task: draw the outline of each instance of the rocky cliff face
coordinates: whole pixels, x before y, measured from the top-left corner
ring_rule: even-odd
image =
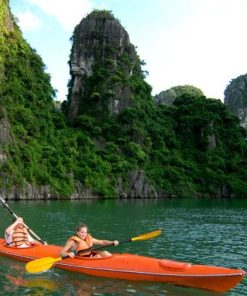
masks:
[[[224,93],[225,97],[224,98],[224,103],[234,114],[238,116],[240,120],[240,124],[245,128],[247,128],[247,74],[239,76],[235,79],[233,79],[229,85],[227,87]]]
[[[112,115],[117,115],[121,113],[128,107],[140,107],[143,93],[142,86],[144,82],[144,75],[141,69],[141,62],[135,50],[135,48],[130,42],[129,36],[127,32],[116,18],[108,11],[96,11],[91,13],[76,26],[72,39],[73,43],[69,62],[70,66],[71,80],[69,84],[68,106],[67,113],[69,120],[72,124],[79,121],[82,115],[97,117],[97,121],[103,118],[103,122]],[[116,187],[116,191],[120,197],[155,197],[159,196],[153,185],[148,182],[144,172],[133,171],[128,173],[127,179],[125,181],[120,177],[117,182]],[[147,87],[145,94],[146,97],[150,97],[150,103],[152,103],[151,92],[151,88]],[[146,102],[146,98],[142,99]]]
[[[71,79],[69,89],[69,101],[68,113],[69,119],[73,122],[77,116],[83,114],[86,109],[88,113],[90,107],[97,111],[102,114],[102,112],[115,114],[121,112],[128,106],[134,105],[133,91],[128,83],[129,78],[135,73],[141,74],[140,62],[134,47],[130,42],[128,34],[119,22],[108,11],[94,11],[85,18],[80,23],[75,29],[73,37],[73,44],[70,59],[70,65]]]
[[[159,191],[154,184],[151,183],[146,177],[145,172],[138,170],[140,171],[130,171],[128,174],[128,188],[125,187],[123,181],[120,177],[117,184],[117,191],[120,198],[157,198],[168,197],[169,195],[164,192]]]

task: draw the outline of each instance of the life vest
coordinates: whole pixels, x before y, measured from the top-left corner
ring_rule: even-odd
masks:
[[[29,236],[26,228],[16,228],[13,233],[12,235],[12,239],[11,246],[15,247],[19,247],[24,244],[25,245],[29,246],[31,245],[29,241]]]
[[[67,242],[71,240],[76,241],[78,245],[76,249],[76,252],[87,249],[93,246],[93,239],[91,235],[89,234],[87,234],[86,238],[83,240],[77,236],[73,236],[69,238]],[[83,253],[81,253],[80,256],[84,256],[91,255],[91,251]]]

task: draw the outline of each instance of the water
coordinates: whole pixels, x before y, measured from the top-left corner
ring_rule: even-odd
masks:
[[[88,224],[92,234],[98,239],[123,240],[158,229],[162,229],[162,234],[158,237],[151,240],[127,243],[116,247],[107,248],[109,251],[124,252],[202,264],[239,268],[247,270],[247,200],[206,200],[184,199],[173,199],[171,200],[133,200],[75,201],[34,201],[8,202],[10,208],[18,215],[23,217],[30,228],[38,234],[41,238],[49,243],[63,245],[68,237],[72,235],[76,226],[80,221]],[[30,275],[25,272],[24,263],[0,256],[0,295],[45,295],[120,296],[154,296],[215,296],[220,294],[201,290],[160,283],[136,282],[98,278],[55,269],[40,275]],[[237,296],[247,295],[247,276],[238,286],[223,295],[232,296]],[[0,225],[1,237],[3,235],[5,227],[11,223],[12,217],[5,209],[0,208],[1,221]]]

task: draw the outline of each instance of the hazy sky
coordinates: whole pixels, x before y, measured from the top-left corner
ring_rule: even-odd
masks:
[[[137,47],[137,52],[141,59],[145,61],[147,65],[142,69],[148,71],[147,82],[152,86],[154,95],[173,86],[189,84],[201,89],[207,97],[223,99],[225,89],[231,80],[247,72],[247,40],[246,36],[247,20],[247,0],[68,0],[10,0],[10,6],[13,13],[17,18],[25,39],[41,56],[47,67],[47,72],[51,75],[53,87],[58,90],[57,99],[62,100],[66,98],[67,92],[67,83],[70,77],[68,63],[71,46],[70,38],[73,33],[74,28],[80,21],[84,17],[94,9],[104,9],[111,10],[114,16],[118,19],[129,34],[131,43]]]

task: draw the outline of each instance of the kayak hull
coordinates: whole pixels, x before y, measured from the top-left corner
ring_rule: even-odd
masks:
[[[114,254],[106,258],[69,258],[56,262],[53,266],[69,271],[82,273],[87,275],[103,277],[136,281],[148,281],[170,283],[178,285],[203,289],[219,292],[225,292],[234,287],[241,281],[245,274],[245,270],[203,265],[195,265],[188,263],[163,259],[159,259],[131,254]],[[15,248],[6,246],[5,240],[0,239],[0,254],[19,260],[26,262],[45,257],[52,257],[57,258],[62,248],[61,246],[49,245],[41,245],[28,248]]]

